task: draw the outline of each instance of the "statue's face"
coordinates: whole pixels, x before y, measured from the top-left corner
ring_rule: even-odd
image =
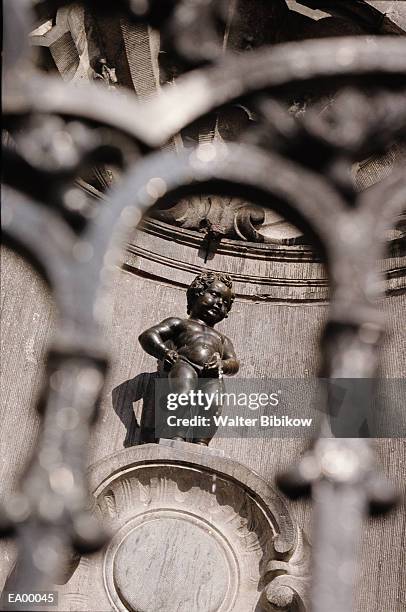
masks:
[[[214,325],[222,320],[226,317],[232,302],[232,290],[220,281],[214,281],[196,300],[192,309],[192,316],[199,318],[210,325]]]

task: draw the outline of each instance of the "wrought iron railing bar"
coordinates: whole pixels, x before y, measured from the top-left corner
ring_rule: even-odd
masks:
[[[153,147],[164,144],[169,138],[198,118],[226,104],[261,92],[276,93],[284,87],[296,88],[316,82],[323,82],[325,86],[340,78],[359,87],[364,77],[368,82],[373,76],[375,85],[384,78],[393,89],[405,88],[406,80],[406,39],[394,37],[359,39],[341,37],[336,39],[290,43],[262,49],[237,58],[230,56],[210,68],[195,71],[178,79],[175,87],[163,86],[160,96],[146,104],[127,93],[127,100],[117,97],[115,109],[111,107],[112,94],[99,87],[88,84],[82,88],[72,87],[52,77],[35,76],[26,83],[7,83],[4,104],[4,113],[21,114],[42,112],[81,117],[114,127]]]

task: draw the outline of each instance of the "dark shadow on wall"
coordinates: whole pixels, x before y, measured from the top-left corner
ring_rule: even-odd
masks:
[[[112,400],[113,408],[119,418],[126,428],[126,435],[123,445],[125,448],[140,444],[156,442],[155,435],[154,385],[155,379],[159,376],[158,372],[144,372],[114,388],[112,392]],[[143,401],[140,422],[135,417],[133,404],[139,400]]]

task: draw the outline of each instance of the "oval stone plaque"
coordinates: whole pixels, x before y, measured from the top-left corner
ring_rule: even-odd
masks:
[[[286,507],[277,493],[251,470],[208,449],[178,442],[176,447],[153,444],[129,448],[100,461],[89,472],[89,483],[95,499],[94,513],[112,535],[111,540],[104,549],[88,557],[82,557],[77,570],[61,595],[64,610],[74,612],[94,610],[121,612],[252,612],[269,608],[269,602],[289,602],[300,590],[304,582],[303,547]]]
[[[230,562],[230,557],[221,541],[205,523],[185,514],[161,511],[152,514],[149,519],[136,526],[124,537],[115,554],[113,571],[116,590],[127,609],[139,612],[165,612],[170,609],[179,612],[215,612],[229,607],[230,599],[230,586],[235,593],[237,582],[236,573]]]

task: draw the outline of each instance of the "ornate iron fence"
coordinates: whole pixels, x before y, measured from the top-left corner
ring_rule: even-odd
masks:
[[[147,21],[160,29],[163,40],[185,69],[200,67],[178,78],[176,88],[164,87],[161,95],[145,104],[130,96],[112,98],[108,91],[88,85],[76,89],[35,69],[26,42],[32,25],[28,3],[6,1],[4,126],[8,133],[4,156],[2,224],[6,241],[35,265],[50,285],[60,313],[58,329],[48,354],[47,375],[41,404],[42,432],[32,465],[22,480],[21,489],[8,502],[3,513],[3,532],[16,531],[20,550],[19,562],[12,579],[14,590],[41,590],[53,582],[66,561],[67,550],[92,551],[103,545],[105,538],[91,514],[85,478],[87,442],[109,359],[98,330],[106,269],[119,260],[126,234],[154,204],[190,194],[234,195],[273,208],[311,235],[326,255],[331,286],[331,307],[321,346],[324,375],[333,378],[374,378],[378,366],[377,347],[386,325],[375,303],[381,292],[378,264],[385,251],[385,233],[406,206],[406,177],[404,167],[395,168],[388,178],[366,192],[357,193],[351,178],[351,163],[383,151],[392,141],[406,138],[406,40],[401,37],[343,38],[283,44],[224,58],[216,32],[227,2],[116,2],[128,19]],[[369,506],[384,511],[395,501],[392,489],[376,475],[373,454],[367,441],[321,438],[295,469],[279,478],[282,489],[293,497],[313,490],[317,526],[314,534],[312,611],[344,612],[351,609],[353,580],[336,574],[337,563],[353,561],[362,519]],[[176,133],[208,113],[232,103],[246,104],[255,110],[258,120],[239,143],[205,144],[178,154],[158,149]],[[111,189],[109,205],[93,208],[74,184],[82,169],[98,163],[115,163],[123,168],[123,178]],[[317,85],[338,91],[335,103],[321,115],[317,103],[297,119],[288,112],[286,100]],[[330,529],[332,517],[344,518],[351,527],[343,533]],[[36,3],[58,7],[66,2]],[[107,2],[101,8],[112,10]]]

